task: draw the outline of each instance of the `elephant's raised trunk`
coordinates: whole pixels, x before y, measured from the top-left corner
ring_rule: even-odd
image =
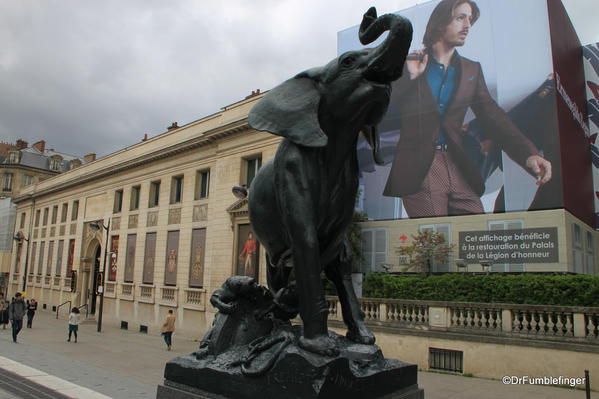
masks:
[[[387,14],[377,17],[376,9],[372,6],[364,15],[363,20],[360,26],[359,35],[360,42],[364,45],[371,43],[377,39],[381,34],[388,30],[389,31],[388,38],[376,48],[364,75],[369,80],[384,83],[388,83],[397,79],[401,76],[403,67],[412,39],[412,26],[409,20],[396,14]]]

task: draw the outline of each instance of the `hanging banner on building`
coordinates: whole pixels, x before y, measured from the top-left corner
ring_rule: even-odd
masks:
[[[494,263],[551,263],[558,262],[558,242],[557,227],[536,228],[488,231],[467,231],[459,232],[459,258],[470,264],[475,264],[484,261],[490,261]]]
[[[127,248],[126,252],[124,281],[132,284],[134,276],[135,255],[136,247],[136,234],[129,234],[127,237]]]
[[[165,270],[164,285],[176,285],[177,281],[177,265],[178,257],[179,235],[179,231],[169,231],[167,237],[167,246],[165,266]]]
[[[110,264],[110,268],[108,278],[109,281],[116,281],[117,270],[118,252],[119,241],[119,237],[120,236],[116,235],[111,237],[111,247]]]
[[[75,241],[76,240],[72,239],[69,242],[69,251],[68,255],[67,264],[66,277],[70,278],[72,276],[73,270],[74,253],[75,247]]]
[[[206,229],[201,228],[199,229],[193,229],[192,233],[190,261],[189,280],[189,287],[202,287],[203,285],[205,251]]]
[[[590,192],[591,181],[588,152],[583,129],[563,103],[583,105],[581,85],[582,61],[573,56],[580,47],[566,13],[559,0],[482,0],[457,2],[450,0],[431,0],[398,12],[412,21],[414,31],[410,52],[401,77],[393,83],[387,113],[377,127],[378,143],[376,164],[372,149],[365,137],[359,136],[357,152],[360,172],[360,193],[356,206],[373,220],[431,217],[563,208],[567,205],[570,211],[589,224],[590,199],[578,200],[581,187]],[[338,32],[338,54],[363,48],[358,39],[359,25]],[[562,189],[563,185],[576,184],[580,190]],[[367,46],[376,47],[384,37]],[[529,166],[538,166],[538,176]]]
[[[47,257],[46,268],[46,276],[50,276],[51,274],[52,261],[54,248],[54,241],[50,241],[49,244]]]
[[[35,259],[37,247],[37,242],[35,242],[32,244],[32,248],[30,257],[29,272],[30,275],[33,275],[34,273]]]
[[[599,143],[596,138],[599,134],[599,43],[587,45],[583,47],[583,52],[585,72],[588,119],[589,119],[589,141],[593,168],[594,194],[595,216],[596,222],[595,226],[599,226]]]
[[[64,240],[60,240],[58,244],[57,259],[56,263],[55,276],[60,277],[61,275],[62,264],[64,247]]]
[[[152,284],[153,282],[155,261],[156,237],[156,232],[146,233],[146,239],[144,260],[142,278],[142,282],[145,284]]]
[[[238,226],[238,234],[237,245],[238,253],[236,270],[236,274],[254,277],[257,281],[259,274],[258,268],[259,244],[255,238],[250,224],[244,224]]]
[[[43,240],[40,244],[39,255],[37,270],[37,275],[42,275],[43,260],[43,256],[45,248],[45,243]]]

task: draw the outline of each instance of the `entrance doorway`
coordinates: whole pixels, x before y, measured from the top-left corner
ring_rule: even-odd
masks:
[[[95,314],[97,297],[97,289],[100,276],[100,265],[101,249],[100,245],[97,245],[93,260],[92,281],[93,283],[90,289],[90,304],[89,310],[90,314]]]

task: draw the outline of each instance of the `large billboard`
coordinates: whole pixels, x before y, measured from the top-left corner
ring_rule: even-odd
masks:
[[[585,72],[587,104],[589,127],[589,139],[591,152],[594,187],[594,197],[596,228],[599,226],[599,143],[597,140],[599,133],[599,43],[587,45],[583,47],[583,52]]]
[[[435,0],[397,12],[411,20],[414,30],[412,44],[402,77],[394,83],[387,114],[378,127],[382,165],[375,165],[372,151],[366,141],[360,136],[358,151],[361,190],[358,205],[372,220],[393,219],[564,208],[559,130],[557,103],[556,66],[552,47],[549,8],[555,7],[553,0],[515,0],[493,1]],[[361,48],[357,26],[338,32],[338,54]]]

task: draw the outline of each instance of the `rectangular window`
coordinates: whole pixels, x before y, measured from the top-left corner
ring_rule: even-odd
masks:
[[[53,206],[52,215],[52,224],[56,224],[57,223],[58,211],[58,205],[54,205],[56,206]]]
[[[362,231],[363,235],[362,248],[363,259],[362,268],[364,274],[375,271],[384,271],[383,265],[386,265],[387,261],[387,229],[383,228],[375,228],[371,229],[363,229]]]
[[[171,196],[170,203],[172,204],[181,203],[182,199],[184,178],[181,174],[180,176],[176,176],[172,178],[171,183]]]
[[[594,264],[594,246],[593,233],[586,231],[586,243],[585,247],[586,257],[585,268],[586,266],[585,274],[594,274],[595,267]]]
[[[23,181],[23,186],[27,186],[33,184],[33,176],[29,175],[25,175]]]
[[[189,275],[189,286],[198,288],[203,287],[204,261],[205,257],[206,228],[192,230],[191,249]]]
[[[43,218],[42,225],[45,226],[47,225],[48,221],[49,208],[45,208],[43,214]]]
[[[159,205],[160,188],[160,181],[155,181],[150,184],[149,205],[150,208],[155,207]]]
[[[139,209],[140,197],[141,186],[137,185],[139,186],[134,186],[131,188],[130,209],[131,210],[135,210]]]
[[[116,190],[114,196],[113,213],[118,213],[122,211],[123,194],[123,190]]]
[[[494,221],[489,221],[488,223],[489,231],[500,230],[515,230],[523,228],[523,224],[522,220],[496,220]],[[525,272],[525,265],[521,263],[513,263],[509,264],[501,263],[491,265],[491,272]]]
[[[40,222],[40,220],[41,210],[37,209],[39,210],[36,210],[35,219],[35,227],[38,227]]]
[[[429,368],[432,369],[463,373],[463,353],[462,351],[434,348],[429,348]]]
[[[167,244],[165,266],[165,270],[164,285],[176,285],[177,281],[177,267],[178,257],[179,235],[179,231],[169,231],[167,235]]]
[[[584,256],[583,245],[582,230],[579,224],[573,223],[572,226],[572,241],[573,271],[576,273],[584,273]]]
[[[42,275],[43,260],[43,256],[45,248],[45,241],[42,241],[40,244],[39,252],[39,256],[37,268],[37,275]]]
[[[23,229],[25,225],[25,221],[26,213],[21,213],[20,222],[20,229]]]
[[[50,241],[48,246],[48,250],[46,266],[46,276],[50,276],[51,274],[52,263],[54,246],[54,241]]]
[[[196,175],[196,181],[195,200],[199,199],[208,198],[209,192],[210,170],[206,170],[198,171]]]
[[[34,269],[36,254],[37,246],[37,242],[35,242],[32,244],[32,248],[30,256],[30,261],[29,265],[25,265],[29,267],[29,274],[32,275],[34,274]]]
[[[73,202],[73,204],[71,218],[72,221],[77,220],[78,216],[79,206],[79,200]]]
[[[431,224],[427,225],[419,225],[419,231],[431,231],[435,233],[442,234],[445,239],[445,243],[450,246],[451,244],[450,224]],[[448,257],[447,261],[443,262],[433,260],[431,266],[431,272],[449,272],[450,259]]]
[[[57,257],[55,272],[55,276],[60,277],[61,275],[62,269],[62,265],[64,246],[64,240],[60,240],[58,244]]]
[[[261,156],[258,156],[253,158],[249,158],[245,160],[246,164],[246,177],[245,181],[246,187],[250,188],[252,182],[258,171],[261,166]]]
[[[13,173],[6,173],[4,174],[3,185],[3,191],[10,191],[12,190],[13,178]]]
[[[153,282],[155,264],[156,232],[146,233],[146,239],[142,279],[143,284],[152,284]]]
[[[62,204],[61,219],[61,223],[62,223],[66,222],[67,218],[68,207],[68,203],[64,203]]]
[[[129,283],[133,283],[134,273],[135,260],[136,242],[136,234],[129,234],[127,237],[127,244],[125,264],[124,282]]]

